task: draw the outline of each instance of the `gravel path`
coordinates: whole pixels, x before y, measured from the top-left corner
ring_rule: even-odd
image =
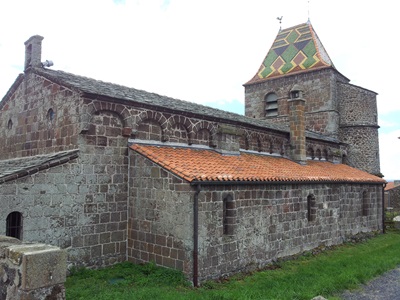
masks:
[[[348,291],[344,292],[340,297],[344,300],[389,300],[400,299],[400,267],[385,273],[381,276],[371,281],[365,285],[361,285],[361,289],[352,292]]]

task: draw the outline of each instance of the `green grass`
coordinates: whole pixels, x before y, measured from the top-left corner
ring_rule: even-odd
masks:
[[[210,281],[203,283],[202,288],[193,289],[180,272],[158,267],[153,264],[137,265],[126,263],[119,264],[113,267],[100,270],[75,270],[72,275],[67,278],[66,287],[67,300],[91,299],[102,300],[149,299],[194,299],[216,300],[247,299],[305,299],[309,300],[318,295],[331,299],[339,299],[334,296],[346,289],[353,289],[388,270],[400,265],[400,234],[396,232],[390,232],[384,235],[379,235],[363,243],[343,245],[332,250],[328,250],[316,255],[308,253],[296,259],[279,263],[277,269],[255,272],[250,275],[239,274],[223,282]]]

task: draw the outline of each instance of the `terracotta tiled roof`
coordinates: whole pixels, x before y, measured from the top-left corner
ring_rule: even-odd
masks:
[[[394,182],[388,182],[385,188],[385,190],[389,190],[393,188],[394,188]]]
[[[393,182],[387,182],[387,184],[385,188],[385,191],[390,190],[394,188],[400,188],[400,186],[396,181],[396,185],[395,182],[391,181]]]
[[[285,181],[346,182],[364,182],[383,183],[386,181],[363,171],[341,164],[335,164],[324,161],[308,161],[307,165],[303,166],[285,158],[243,152],[239,155],[235,156],[225,156],[213,150],[207,149],[201,149],[133,144],[131,148],[149,159],[182,178],[190,182],[197,181],[264,181],[268,182],[275,181]]]
[[[304,71],[329,67],[334,67],[332,62],[310,23],[304,23],[299,25],[279,31],[278,35],[266,56],[257,73],[247,84],[256,83],[267,79]]]

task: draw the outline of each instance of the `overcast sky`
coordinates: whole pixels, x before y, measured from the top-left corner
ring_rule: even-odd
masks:
[[[338,71],[350,79],[352,83],[378,93],[381,170],[386,179],[400,179],[400,100],[397,51],[400,22],[394,0],[278,0],[86,0],[14,0],[0,2],[0,100],[23,70],[24,58],[24,42],[31,36],[37,34],[44,37],[42,48],[42,60],[54,60],[52,68],[149,91],[172,97],[204,104],[243,114],[244,90],[243,85],[255,74],[278,33],[280,24],[277,18],[283,16],[282,28],[290,27],[307,21],[308,17]]]

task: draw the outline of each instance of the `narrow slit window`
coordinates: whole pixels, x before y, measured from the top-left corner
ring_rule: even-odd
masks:
[[[227,195],[223,200],[223,234],[226,235],[232,235],[234,232],[234,227],[236,220],[236,214],[235,203],[233,200],[232,195]]]
[[[47,112],[47,113],[46,117],[48,122],[51,123],[53,122],[55,115],[55,114],[52,108],[50,108]]]
[[[315,196],[312,194],[310,194],[307,198],[307,218],[309,222],[312,222],[316,220],[316,215],[317,213]]]
[[[362,216],[368,216],[369,214],[369,203],[367,195],[367,192],[365,191],[363,191],[362,198]]]

